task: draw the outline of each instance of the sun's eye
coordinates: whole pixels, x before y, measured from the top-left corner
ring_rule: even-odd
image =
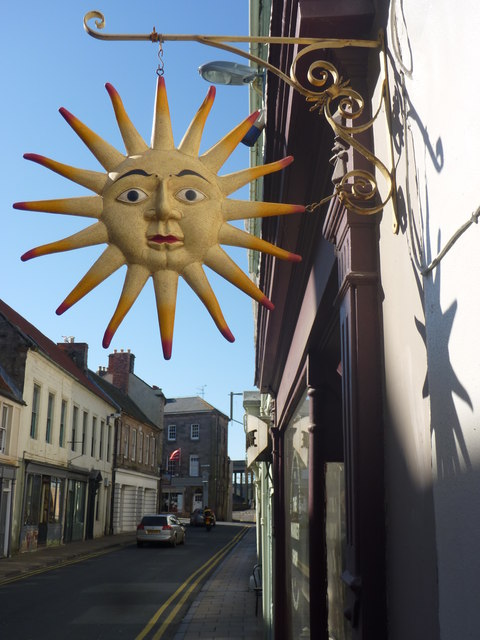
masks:
[[[117,197],[117,201],[133,204],[139,203],[149,197],[145,192],[140,189],[136,188],[126,190]]]
[[[204,200],[207,196],[197,189],[189,187],[191,188],[186,188],[182,189],[175,194],[175,198],[181,201],[191,203],[195,203]]]

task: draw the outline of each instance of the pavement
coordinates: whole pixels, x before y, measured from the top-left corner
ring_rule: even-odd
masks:
[[[255,512],[234,512],[233,517],[235,522],[251,524],[247,532],[210,577],[197,594],[177,629],[174,640],[183,640],[204,639],[255,640],[263,638],[262,607],[259,601],[258,616],[255,615],[256,595],[250,588],[250,576],[256,561],[256,535],[253,523]],[[0,586],[10,583],[28,575],[43,572],[49,568],[77,562],[118,549],[135,543],[135,533],[131,532],[62,545],[0,559]]]

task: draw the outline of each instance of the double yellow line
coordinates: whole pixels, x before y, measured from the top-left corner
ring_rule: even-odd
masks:
[[[177,602],[163,622],[158,630],[152,638],[152,640],[159,640],[164,635],[165,631],[175,618],[181,608],[192,593],[206,576],[229,552],[241,539],[248,532],[248,527],[243,527],[227,545],[220,550],[190,576],[165,602],[155,613],[141,632],[136,636],[135,640],[143,640],[150,633],[166,610],[179,598]]]

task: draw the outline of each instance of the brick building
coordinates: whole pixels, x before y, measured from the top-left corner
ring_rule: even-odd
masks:
[[[223,520],[228,519],[230,500],[230,484],[229,459],[227,454],[228,440],[228,417],[198,396],[169,399],[165,406],[164,448],[162,488],[162,508],[188,515],[196,508],[208,505],[214,510],[218,519]]]

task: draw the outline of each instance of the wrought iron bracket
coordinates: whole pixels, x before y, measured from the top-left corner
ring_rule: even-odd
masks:
[[[161,44],[168,41],[193,42],[224,50],[249,60],[260,68],[268,70],[304,97],[310,105],[310,110],[323,115],[337,137],[364,157],[382,177],[384,184],[381,195],[374,173],[366,170],[352,170],[346,173],[340,182],[335,185],[335,194],[348,210],[361,215],[370,215],[380,212],[390,200],[393,210],[393,232],[398,233],[395,175],[391,129],[390,101],[387,71],[387,60],[383,32],[375,40],[284,37],[166,34],[158,33],[154,28],[150,34],[109,34],[102,31],[105,27],[105,18],[100,11],[90,11],[84,17],[84,28],[89,35],[97,39],[108,41],[148,41]],[[334,65],[330,61],[318,60],[311,63],[306,74],[306,82],[298,79],[297,70],[300,59],[317,51],[350,48],[374,49],[379,52],[383,76],[378,107],[371,118],[358,124],[365,108],[365,101],[361,94],[350,86],[350,80],[344,80]],[[295,55],[288,75],[265,60],[235,46],[240,43],[273,45],[278,44],[294,45],[302,47]],[[358,135],[370,130],[383,109],[385,116],[390,144],[390,169],[370,150],[358,140]],[[95,29],[87,24],[95,19]],[[306,208],[312,212],[318,203]]]

